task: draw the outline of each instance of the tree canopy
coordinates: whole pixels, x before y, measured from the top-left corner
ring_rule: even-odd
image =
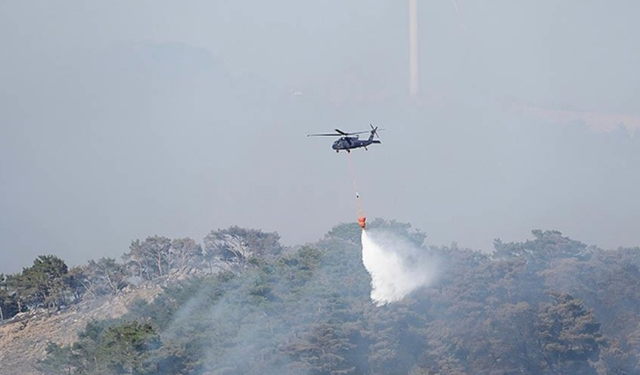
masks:
[[[136,288],[129,280],[136,276],[146,282],[163,282],[164,290],[153,302],[136,301],[121,319],[91,322],[72,346],[49,345],[47,357],[38,364],[43,373],[94,374],[429,374],[628,374],[640,372],[640,248],[604,250],[567,238],[557,231],[532,231],[533,238],[522,242],[504,243],[497,239],[494,253],[488,254],[454,245],[428,248],[441,259],[441,276],[430,287],[417,290],[399,302],[378,307],[369,300],[370,277],[362,263],[361,246],[355,235],[361,230],[350,223],[335,226],[319,242],[295,247],[281,246],[278,234],[236,227],[210,231],[202,246],[189,239],[172,240],[158,235],[133,243],[122,264],[106,257],[70,271],[59,258],[44,255],[19,274],[0,277],[0,303],[6,319],[17,312],[37,308],[53,309],[77,299],[118,294],[124,287]],[[423,248],[426,235],[405,223],[377,220],[370,225],[389,230]]]

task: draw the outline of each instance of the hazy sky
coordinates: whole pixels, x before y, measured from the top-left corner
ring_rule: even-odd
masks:
[[[408,100],[407,3],[398,0],[252,1],[163,2],[0,1],[0,272],[17,272],[40,254],[56,254],[73,266],[103,256],[120,258],[132,240],[157,234],[173,238],[190,236],[199,242],[212,229],[237,225],[279,232],[285,245],[317,240],[335,224],[355,220],[357,213],[346,157],[329,149],[333,138],[306,138],[306,134],[334,129],[365,130],[370,122],[384,127],[381,146],[352,153],[366,216],[407,221],[428,233],[429,244],[458,244],[490,251],[493,239],[526,240],[534,228],[555,229],[586,243],[607,247],[640,245],[640,166],[640,141],[634,129],[604,133],[591,130],[581,120],[570,121],[516,111],[515,105],[593,114],[613,128],[624,115],[630,128],[640,115],[640,4],[636,1],[458,1],[459,14],[451,1],[419,1],[421,98],[428,104],[418,107]]]

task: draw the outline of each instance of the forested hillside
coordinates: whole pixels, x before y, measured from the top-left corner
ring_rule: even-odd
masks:
[[[409,239],[439,261],[440,273],[434,284],[416,292],[399,302],[379,307],[370,302],[370,277],[363,265],[358,224],[339,224],[316,243],[290,248],[280,245],[278,234],[236,227],[211,231],[201,245],[190,239],[170,239],[157,236],[134,242],[121,261],[102,259],[70,269],[55,256],[42,256],[21,273],[3,277],[0,301],[6,325],[18,314],[36,310],[57,311],[82,301],[102,297],[151,284],[163,286],[163,292],[152,302],[139,300],[120,318],[90,321],[73,345],[49,344],[47,358],[34,365],[44,374],[478,374],[640,374],[640,248],[601,249],[573,240],[556,231],[533,230],[531,239],[507,244],[497,239],[492,254],[452,246],[424,246],[425,235],[408,224],[376,220],[370,224],[371,230],[389,230]]]

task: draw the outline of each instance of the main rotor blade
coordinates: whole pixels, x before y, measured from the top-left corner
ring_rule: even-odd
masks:
[[[335,129],[336,133],[327,133],[315,134],[311,134],[307,135],[308,137],[313,136],[347,136],[359,134],[369,133],[369,131],[351,132],[345,132],[339,129]]]
[[[336,132],[340,133],[340,134],[345,136],[352,135],[368,133],[369,131],[350,132],[346,132],[342,131],[339,129],[335,129]]]

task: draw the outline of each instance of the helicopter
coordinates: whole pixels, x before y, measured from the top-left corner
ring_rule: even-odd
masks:
[[[339,129],[334,129],[337,133],[311,134],[307,135],[308,137],[313,136],[339,136],[341,137],[332,144],[332,147],[338,154],[340,150],[344,150],[348,153],[350,153],[351,149],[364,148],[368,150],[367,146],[374,144],[380,144],[381,140],[374,140],[374,135],[379,137],[377,132],[378,128],[376,125],[375,129],[371,123],[371,131],[349,132],[345,132]],[[369,139],[364,140],[359,140],[359,134],[370,133]]]

